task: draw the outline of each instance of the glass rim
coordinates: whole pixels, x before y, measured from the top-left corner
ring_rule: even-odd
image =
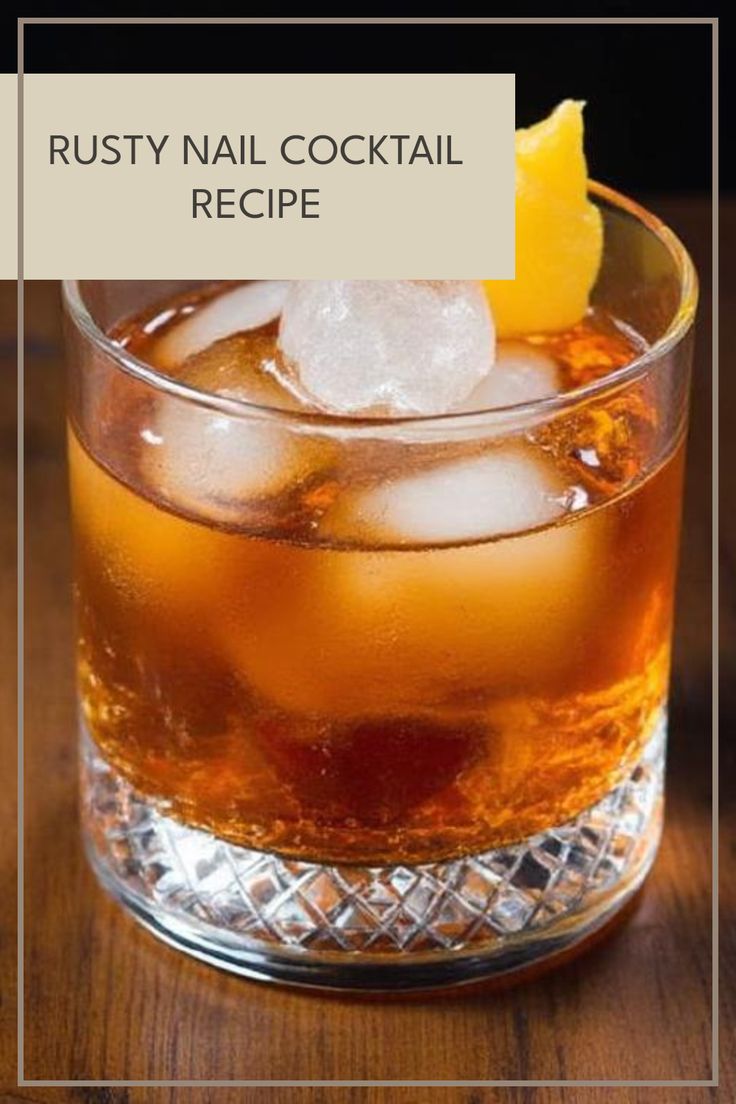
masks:
[[[551,396],[500,407],[438,414],[367,418],[304,410],[288,410],[206,392],[164,374],[137,358],[107,335],[95,322],[81,297],[78,280],[61,280],[64,302],[74,322],[85,336],[128,375],[159,391],[163,391],[202,407],[236,417],[252,417],[350,432],[416,428],[425,430],[434,428],[451,429],[531,419],[539,420],[621,388],[644,377],[652,366],[683,340],[693,324],[698,298],[698,279],[692,259],[681,240],[658,216],[612,188],[590,180],[587,187],[592,195],[629,214],[661,241],[678,267],[680,282],[680,300],[673,317],[664,333],[630,362],[593,381]]]

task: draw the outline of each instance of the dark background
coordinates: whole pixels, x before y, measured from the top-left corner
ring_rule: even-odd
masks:
[[[338,72],[342,71],[405,72],[515,72],[517,76],[517,125],[526,125],[542,117],[563,97],[586,99],[587,143],[591,175],[633,195],[703,193],[711,188],[711,25],[591,24],[546,25],[518,24],[499,25],[188,25],[26,25],[24,59],[26,72]],[[0,36],[0,69],[15,69],[15,27]],[[618,3],[584,14],[642,15],[639,5]],[[127,14],[163,14],[162,9],[129,5]],[[724,191],[736,187],[732,165],[721,177]],[[75,5],[75,14],[93,14],[95,6]],[[53,14],[53,6],[33,8],[34,15]],[[248,131],[248,105],[243,103],[243,133]],[[260,14],[241,7],[236,15]],[[691,8],[689,15],[706,15]]]

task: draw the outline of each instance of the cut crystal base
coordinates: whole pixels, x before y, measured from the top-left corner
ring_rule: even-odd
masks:
[[[663,717],[636,767],[607,796],[573,820],[516,844],[457,859],[413,866],[318,865],[236,846],[164,815],[138,793],[105,761],[87,735],[82,738],[82,792],[84,825],[89,857],[103,885],[158,937],[202,960],[249,977],[328,988],[392,990],[454,985],[524,967],[576,943],[604,924],[639,887],[651,866],[659,840],[662,816],[662,789],[666,727]]]

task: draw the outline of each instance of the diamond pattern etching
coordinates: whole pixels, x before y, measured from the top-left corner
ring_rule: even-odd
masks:
[[[415,866],[358,867],[298,862],[232,845],[165,816],[134,791],[99,754],[89,739],[84,737],[82,771],[84,817],[88,838],[98,861],[110,877],[150,907],[183,923],[196,920],[249,946],[276,946],[316,952],[367,952],[382,954],[472,951],[497,946],[512,937],[537,934],[590,905],[624,881],[651,851],[659,829],[664,753],[664,721],[633,771],[610,794],[572,821],[514,845],[455,860]]]

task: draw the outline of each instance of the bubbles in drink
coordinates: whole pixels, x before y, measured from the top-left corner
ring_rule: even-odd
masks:
[[[326,411],[344,415],[430,415],[446,412],[461,403],[490,371],[494,356],[495,332],[487,301],[480,285],[469,281],[321,281],[298,281],[290,287],[281,316],[279,343],[296,384],[315,404]]]

